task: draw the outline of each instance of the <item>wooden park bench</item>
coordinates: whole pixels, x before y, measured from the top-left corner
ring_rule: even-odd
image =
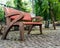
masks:
[[[42,17],[39,16],[37,17],[32,18],[30,14],[25,12],[20,11],[12,8],[6,7],[4,7],[5,14],[6,22],[6,26],[8,27],[6,27],[2,36],[3,41],[5,38],[6,40],[6,38],[8,34],[10,29],[14,26],[18,25],[19,26],[20,36],[21,40],[24,40],[24,25],[30,25],[28,33],[29,35],[31,31],[34,26],[39,26],[40,30],[39,28],[40,32],[41,35],[42,33],[42,24],[41,19],[42,21]],[[36,21],[32,21],[32,19],[39,19],[39,20],[35,22]]]

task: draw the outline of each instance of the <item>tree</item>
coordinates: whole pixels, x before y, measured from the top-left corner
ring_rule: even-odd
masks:
[[[27,6],[26,8],[27,2],[22,2],[22,0],[14,0],[15,8],[18,8],[16,9],[24,11],[29,12],[29,10],[27,10]]]
[[[35,6],[34,7],[35,9],[34,9],[35,11],[34,11],[36,15],[39,15],[44,17],[44,20],[48,21],[49,19],[52,19],[53,22],[57,20],[60,20],[60,17],[59,17],[60,16],[60,0],[35,0]],[[54,19],[53,19],[54,18]],[[54,24],[54,23],[53,24]]]
[[[37,15],[43,16],[44,18],[44,20],[51,19],[51,14],[49,12],[49,7],[50,9],[49,3],[50,1],[51,3],[50,4],[53,6],[51,6],[53,9],[54,14],[53,12],[55,20],[55,21],[58,20],[60,20],[60,16],[59,18],[60,14],[60,0],[34,0],[35,2],[34,9],[34,13]]]
[[[35,7],[34,5],[35,10],[34,8],[36,16],[43,16],[44,18],[44,20],[48,21],[50,17],[49,14],[49,9],[48,0],[35,0]],[[47,22],[46,27],[49,27],[49,24]]]

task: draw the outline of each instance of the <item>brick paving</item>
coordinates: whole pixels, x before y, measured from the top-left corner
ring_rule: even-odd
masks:
[[[25,34],[27,33],[26,30],[24,35],[26,36],[24,37],[25,39],[25,41],[20,41],[19,38],[19,31],[10,31],[7,38],[8,39],[10,40],[1,40],[0,38],[0,48],[60,48],[60,27],[56,27],[58,28],[55,30],[52,29],[54,28],[44,29],[43,30],[43,34],[41,35],[37,35],[39,34],[39,30],[37,29],[38,30],[33,30],[30,35]],[[2,34],[0,37],[1,39]]]

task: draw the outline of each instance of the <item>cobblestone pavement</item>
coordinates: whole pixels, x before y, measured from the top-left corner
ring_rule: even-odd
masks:
[[[55,30],[51,29],[53,28],[47,29],[43,29],[43,35],[36,35],[39,34],[39,30],[33,30],[30,35],[27,35],[25,30],[25,41],[20,41],[19,38],[19,31],[13,31],[9,32],[8,37],[7,35],[7,39],[10,39],[8,40],[1,40],[0,38],[0,48],[60,48],[60,27],[56,27],[58,28]],[[2,34],[0,37],[1,39]]]

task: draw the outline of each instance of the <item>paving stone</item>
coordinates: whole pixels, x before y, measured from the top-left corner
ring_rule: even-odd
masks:
[[[19,31],[10,31],[7,37],[7,39],[10,39],[8,40],[1,40],[1,35],[0,38],[0,48],[60,48],[60,27],[57,27],[57,30],[47,29],[43,29],[43,34],[41,35],[37,35],[35,34],[39,34],[39,30],[37,29],[38,30],[33,30],[30,35],[27,35],[27,31],[25,34],[25,41],[21,41],[23,42],[19,41],[20,38]]]

